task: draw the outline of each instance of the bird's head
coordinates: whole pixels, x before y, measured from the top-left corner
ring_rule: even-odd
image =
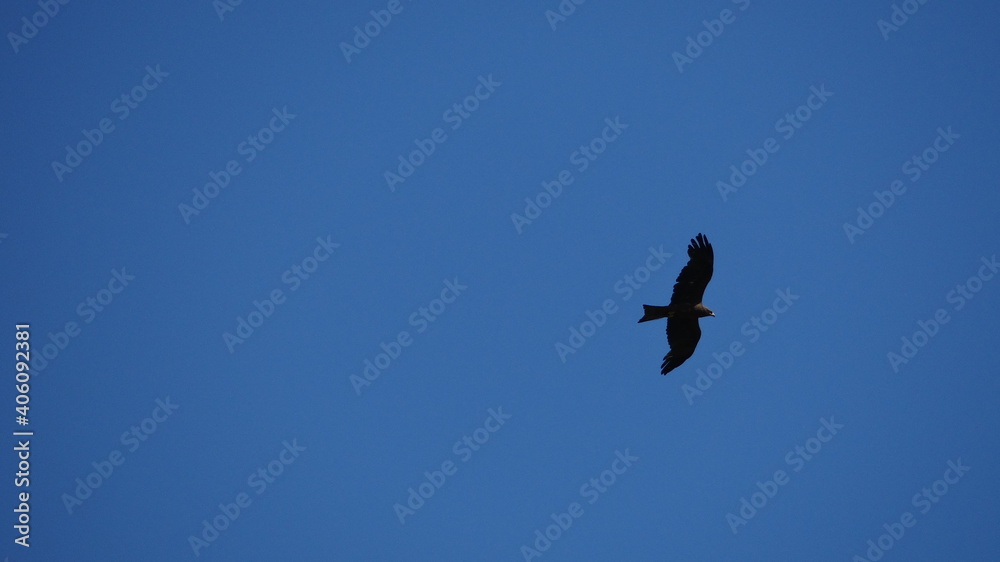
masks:
[[[705,306],[703,314],[706,316],[708,316],[715,317],[716,316],[714,312],[706,307]]]

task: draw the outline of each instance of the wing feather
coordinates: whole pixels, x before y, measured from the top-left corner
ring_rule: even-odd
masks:
[[[696,238],[692,240],[688,247],[689,261],[681,271],[674,286],[670,305],[681,304],[694,305],[702,302],[705,290],[712,276],[714,268],[714,250],[703,234],[699,233]]]
[[[698,319],[693,317],[668,318],[666,332],[670,350],[664,358],[661,368],[661,374],[665,375],[686,361],[693,354],[701,336],[701,332]]]

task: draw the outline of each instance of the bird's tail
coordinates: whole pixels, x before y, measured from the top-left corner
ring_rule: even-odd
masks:
[[[644,316],[638,321],[639,323],[663,318],[670,318],[673,314],[673,310],[668,306],[643,305],[644,312]]]

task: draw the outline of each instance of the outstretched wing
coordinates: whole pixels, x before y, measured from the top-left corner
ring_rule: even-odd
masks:
[[[661,366],[661,374],[665,375],[683,363],[693,354],[701,336],[701,332],[698,319],[693,317],[668,318],[666,333],[670,350],[665,357]]]
[[[705,290],[713,274],[714,262],[714,252],[712,246],[704,235],[700,233],[692,240],[688,247],[689,262],[681,271],[675,284],[670,304],[683,304],[694,305],[702,302]]]

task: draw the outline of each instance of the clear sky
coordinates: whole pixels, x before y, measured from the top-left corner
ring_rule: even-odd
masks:
[[[0,305],[8,381],[3,399],[7,435],[1,502],[8,560],[784,560],[995,560],[998,493],[998,378],[1000,76],[996,2],[809,2],[744,0],[708,2],[289,2],[97,3],[24,0],[0,6],[4,116],[0,258],[7,275]],[[663,322],[636,324],[644,304],[667,304],[689,240],[701,231],[713,242],[717,264],[704,301],[713,311],[694,357],[664,378],[658,372],[666,347]],[[15,355],[16,323],[30,323],[30,381],[21,399]],[[16,424],[18,400],[28,400],[27,425]]]

